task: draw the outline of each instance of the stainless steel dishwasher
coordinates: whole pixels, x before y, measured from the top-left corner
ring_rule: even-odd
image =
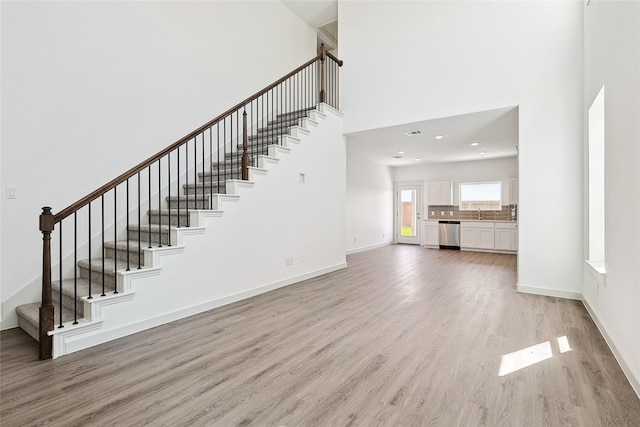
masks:
[[[460,221],[439,221],[439,247],[442,249],[460,249]]]

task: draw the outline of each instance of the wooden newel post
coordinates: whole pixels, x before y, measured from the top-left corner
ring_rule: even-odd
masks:
[[[50,207],[42,207],[43,211],[39,219],[39,228],[43,235],[43,259],[42,282],[42,298],[41,305],[39,309],[39,360],[52,359],[52,337],[46,333],[54,329],[54,309],[52,297],[51,272],[51,252],[50,245],[51,233],[54,229],[54,216],[52,215]]]
[[[247,119],[246,109],[243,113],[243,146],[242,165],[241,170],[242,176],[242,180],[248,180],[248,168],[250,165],[250,159],[247,152],[248,148]]]
[[[321,66],[320,83],[320,103],[324,103],[326,95],[325,94],[325,68],[326,50],[324,44],[325,43],[322,43],[320,48],[321,52],[321,61],[320,68]]]

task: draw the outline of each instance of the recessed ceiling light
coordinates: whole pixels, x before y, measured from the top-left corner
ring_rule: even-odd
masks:
[[[419,161],[422,159],[418,158],[415,158],[414,161]]]
[[[478,153],[481,155],[485,155],[488,153],[486,151],[482,151]]]
[[[444,138],[444,136],[442,135],[437,135],[433,138],[440,140]]]
[[[473,142],[469,145],[474,146],[480,145],[479,144],[479,142]]]
[[[405,151],[400,150],[399,152],[398,150],[398,154],[405,154]]]
[[[408,131],[404,133],[408,136],[412,136],[417,135],[421,133],[421,131],[417,130],[413,131]]]

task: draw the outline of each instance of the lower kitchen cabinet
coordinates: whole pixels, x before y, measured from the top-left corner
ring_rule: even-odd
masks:
[[[439,247],[439,221],[424,220],[423,246],[434,247]]]
[[[462,221],[460,229],[460,245],[462,249],[482,249],[491,250],[495,248],[494,226],[494,222],[466,222]]]
[[[495,223],[495,249],[498,250],[513,251],[517,251],[518,247],[518,234],[517,223]]]

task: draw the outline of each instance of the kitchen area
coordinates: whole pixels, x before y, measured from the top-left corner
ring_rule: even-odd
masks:
[[[518,245],[518,182],[517,178],[510,178],[502,181],[490,183],[499,186],[502,194],[499,205],[490,210],[480,208],[472,209],[467,206],[463,210],[458,200],[454,205],[454,181],[426,182],[424,193],[426,197],[425,210],[426,214],[422,222],[421,245],[426,248],[451,249],[492,252],[517,253]],[[458,183],[458,188],[466,184]],[[476,186],[484,184],[475,182]]]

